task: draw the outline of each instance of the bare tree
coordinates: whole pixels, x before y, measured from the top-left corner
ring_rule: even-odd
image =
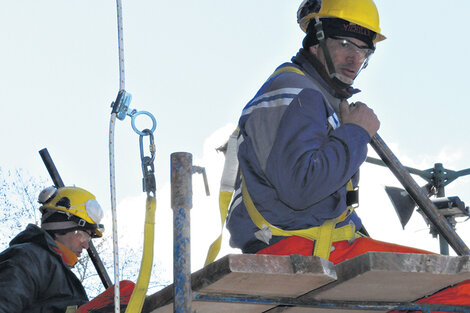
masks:
[[[0,249],[2,250],[8,247],[9,243],[14,236],[25,228],[29,223],[39,225],[37,196],[47,181],[43,178],[36,178],[29,175],[22,169],[11,170],[5,171],[0,167],[0,228],[2,235],[0,238]]]

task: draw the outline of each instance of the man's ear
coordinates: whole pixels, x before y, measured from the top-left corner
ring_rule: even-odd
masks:
[[[319,45],[313,45],[315,46],[310,46],[309,49],[310,53],[311,53],[316,56],[318,57],[318,49]]]

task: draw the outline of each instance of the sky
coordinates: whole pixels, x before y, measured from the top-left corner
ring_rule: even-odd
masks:
[[[182,151],[193,153],[194,165],[206,167],[212,195],[205,197],[201,175],[194,176],[194,206],[191,214],[193,271],[202,267],[207,248],[220,232],[217,199],[223,156],[215,151],[227,138],[236,125],[241,110],[276,67],[289,60],[299,49],[303,35],[296,22],[296,13],[300,0],[177,1],[123,0],[125,73],[126,89],[133,97],[130,108],[153,113],[157,121],[155,136],[156,149],[157,209],[155,259],[171,277],[171,256],[170,153]],[[115,1],[0,0],[0,27],[2,34],[0,57],[1,112],[0,137],[2,144],[0,166],[5,169],[22,168],[33,176],[48,177],[38,152],[42,147],[48,149],[65,183],[82,187],[94,193],[110,218],[109,158],[108,141],[110,106],[119,91],[119,78],[116,9]],[[470,168],[470,144],[468,139],[470,110],[466,96],[469,66],[470,44],[465,35],[470,2],[466,0],[439,1],[435,0],[375,0],[380,16],[380,27],[387,40],[379,43],[369,65],[356,80],[355,86],[363,91],[351,100],[364,102],[374,109],[381,122],[380,135],[404,165],[423,170],[442,162],[446,169],[459,170]],[[372,237],[439,252],[438,242],[429,235],[421,216],[415,213],[404,231],[384,190],[385,185],[399,185],[388,169],[366,163],[361,169],[360,204],[358,212]],[[119,231],[123,234],[122,245],[140,245],[145,196],[142,192],[139,136],[131,129],[130,118],[116,122],[115,147]],[[458,179],[445,188],[448,196],[456,195],[470,204],[470,176]],[[458,234],[470,246],[470,222],[458,224]],[[239,252],[228,247],[228,234],[225,233],[222,255]],[[152,125],[146,117],[139,117],[136,123],[141,130]]]

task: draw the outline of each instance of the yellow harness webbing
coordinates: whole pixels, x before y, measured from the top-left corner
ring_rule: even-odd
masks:
[[[260,229],[267,227],[271,230],[272,234],[276,236],[299,236],[316,242],[313,255],[321,257],[325,259],[329,259],[332,243],[337,241],[350,240],[355,239],[355,231],[356,233],[354,222],[339,228],[335,228],[337,224],[343,221],[354,211],[353,207],[348,207],[343,214],[336,218],[325,221],[321,226],[314,227],[306,229],[292,230],[284,230],[269,223],[259,212],[256,208],[246,187],[244,178],[242,175],[242,194],[244,203],[251,218],[255,225]],[[348,189],[352,189],[351,179],[348,183]]]
[[[299,74],[305,76],[305,73],[299,69],[293,66],[286,66],[278,69],[268,78],[268,80],[280,74],[288,72],[293,73]]]
[[[219,207],[221,222],[221,227],[220,234],[216,240],[210,245],[205,262],[205,266],[213,262],[216,258],[220,250],[222,241],[223,230],[228,213],[228,211],[232,198],[235,184],[238,173],[238,167],[239,167],[237,154],[238,146],[238,138],[239,130],[238,126],[230,136],[227,145],[225,153],[225,162],[221,180],[219,196]]]
[[[216,240],[210,245],[206,259],[204,265],[205,266],[213,262],[216,258],[219,252],[220,252],[223,235],[223,229],[228,213],[228,209],[234,192],[227,192],[221,191],[219,194],[219,206],[221,221],[221,229],[220,234]]]

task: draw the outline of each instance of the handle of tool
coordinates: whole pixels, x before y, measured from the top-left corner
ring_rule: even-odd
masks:
[[[429,220],[436,228],[458,255],[470,255],[470,250],[447,221],[445,217],[440,214],[438,210],[423,190],[410,175],[408,171],[400,162],[378,134],[376,134],[372,139],[370,143],[373,148],[403,186],[408,193],[422,210]]]
[[[46,147],[45,149],[40,150],[39,153],[54,184],[56,188],[64,187],[65,185]]]
[[[103,284],[106,289],[112,285],[111,280],[102,262],[92,241],[89,242],[89,247],[87,250],[89,256]],[[46,147],[45,149],[40,150],[39,153],[54,184],[56,188],[64,187],[65,185],[51,157]]]

